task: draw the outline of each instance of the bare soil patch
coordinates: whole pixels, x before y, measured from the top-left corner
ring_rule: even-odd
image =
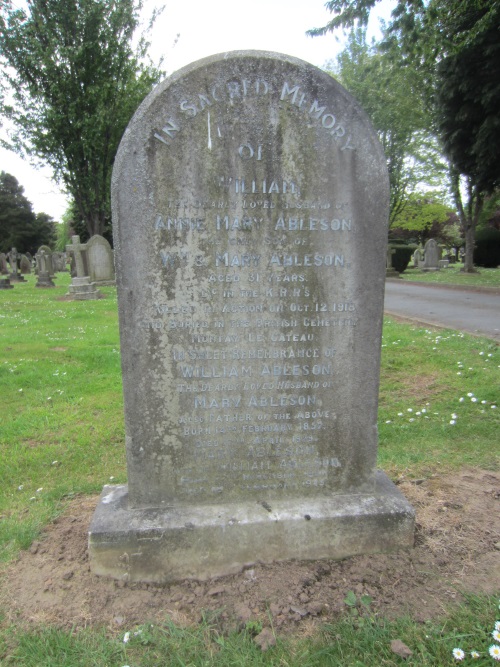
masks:
[[[52,624],[61,627],[105,626],[115,630],[149,622],[160,622],[167,617],[181,625],[197,623],[203,614],[213,617],[224,628],[243,625],[249,620],[261,620],[265,627],[271,622],[278,632],[311,632],[315,625],[331,620],[347,610],[344,600],[349,591],[372,597],[371,610],[389,617],[410,613],[416,620],[422,622],[442,614],[450,603],[462,601],[464,592],[495,594],[500,591],[500,474],[471,468],[452,475],[434,476],[421,480],[398,479],[400,489],[416,508],[417,520],[415,548],[409,551],[383,555],[359,556],[341,561],[291,562],[267,565],[259,564],[238,574],[205,582],[187,581],[165,587],[143,584],[126,585],[91,575],[87,555],[87,532],[98,497],[77,498],[70,503],[63,515],[47,528],[41,540],[35,543],[5,570],[1,603],[7,609],[7,620],[23,625]]]

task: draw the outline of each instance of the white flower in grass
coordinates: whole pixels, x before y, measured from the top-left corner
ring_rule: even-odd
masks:
[[[484,352],[482,351],[478,354],[481,356],[485,355],[484,354]]]
[[[481,403],[481,404],[485,404],[488,402],[486,400],[482,400]]]
[[[39,492],[43,491],[43,487],[41,487],[37,489],[36,492],[37,493],[41,493]]]
[[[426,408],[423,408],[421,412],[424,413],[428,412],[427,411]]]
[[[500,642],[500,631],[499,631],[496,629],[491,633],[495,641]]]
[[[421,412],[419,411],[417,412],[416,413],[417,416],[421,416]]]
[[[385,420],[387,421],[384,423],[389,424],[391,423],[391,420]]]
[[[495,623],[495,627],[494,629],[498,631],[500,631],[500,621],[496,621]]]
[[[409,422],[413,422],[416,420],[414,418],[410,418],[409,421]]]
[[[452,418],[453,419],[457,419],[457,415],[454,413],[453,412],[451,416]]]
[[[476,397],[472,397],[471,400],[471,402],[475,403],[475,401],[476,403],[478,399]]]
[[[22,484],[18,486],[18,490],[20,491],[23,490],[24,486],[24,484],[23,486]]]
[[[454,648],[452,652],[453,656],[455,659],[460,661],[464,659],[465,655],[464,651],[462,649],[458,648]]]
[[[464,397],[460,397],[459,400],[459,402],[464,402],[465,398],[464,400]]]
[[[475,395],[471,392],[468,392],[467,395],[469,398],[474,396]]]
[[[500,661],[500,646],[496,645],[493,645],[489,647],[489,653],[492,658],[498,661]]]
[[[123,638],[123,643],[128,643],[130,640],[130,632],[126,632]]]
[[[412,408],[408,408],[407,411],[409,412],[413,412],[413,409]]]
[[[472,652],[471,650],[471,657],[474,659],[476,659],[480,657],[480,655],[477,651],[473,650]]]
[[[22,392],[23,392],[23,389],[22,388],[17,391]]]
[[[457,422],[453,419],[449,421],[450,425],[455,425],[456,423]]]
[[[462,374],[459,370],[456,374],[459,376],[463,375]]]
[[[498,407],[495,405],[491,405],[491,409],[495,409]]]

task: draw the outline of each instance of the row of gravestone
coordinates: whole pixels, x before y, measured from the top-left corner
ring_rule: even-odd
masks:
[[[95,235],[85,244],[81,244],[78,236],[72,237],[72,243],[68,245],[65,252],[53,252],[49,246],[44,245],[40,247],[34,258],[34,270],[38,277],[36,287],[49,288],[56,286],[53,281],[56,272],[67,271],[66,264],[71,262],[71,274],[73,279],[69,294],[78,299],[79,290],[73,291],[74,283],[78,284],[78,279],[86,276],[88,284],[93,286],[90,291],[98,295],[95,285],[111,285],[115,284],[113,252],[107,240],[103,236]],[[8,254],[0,253],[0,273],[9,277],[0,281],[0,288],[13,288],[11,283],[25,282],[24,275],[31,273],[33,266],[33,259],[29,253],[23,254],[18,253],[15,247]]]

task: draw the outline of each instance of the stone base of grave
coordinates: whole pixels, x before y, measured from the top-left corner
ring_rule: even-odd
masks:
[[[34,287],[41,288],[51,288],[55,287],[55,285],[48,273],[39,273],[38,276],[37,282]]]
[[[11,273],[9,276],[10,283],[11,282],[27,282],[23,275],[19,273]]]
[[[400,277],[400,273],[393,268],[389,268],[387,269],[386,270],[386,278],[398,278]]]
[[[96,288],[95,283],[91,282],[89,277],[73,277],[72,282],[69,286],[67,296],[69,296],[75,300],[95,300],[101,298],[102,294]]]
[[[360,554],[389,552],[414,546],[414,510],[384,473],[377,472],[374,495],[340,495],[327,498],[299,498],[265,503],[266,507],[251,501],[236,504],[178,507],[166,510],[148,509],[128,509],[127,485],[105,486],[91,524],[89,534],[89,551],[92,573],[126,581],[167,583],[189,578],[201,580],[234,573],[254,563],[299,560],[339,559]]]
[[[15,286],[10,284],[10,279],[0,279],[0,289],[13,289],[14,287]]]

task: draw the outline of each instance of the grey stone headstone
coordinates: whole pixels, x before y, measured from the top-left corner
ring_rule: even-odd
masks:
[[[87,247],[86,244],[82,244],[78,235],[74,235],[71,240],[71,244],[66,245],[66,252],[71,255],[75,263],[76,275],[72,276],[72,281],[68,288],[67,296],[71,297],[74,300],[95,300],[101,298],[102,294],[96,288],[95,283],[91,281],[88,272],[88,266],[84,259],[84,253]]]
[[[27,256],[23,254],[20,259],[20,270],[21,274],[26,275],[31,274],[31,263]]]
[[[89,278],[97,285],[115,285],[115,276],[113,256],[113,252],[109,243],[105,238],[99,235],[93,235],[86,244],[86,255],[89,271]]]
[[[49,259],[50,255],[47,255],[46,251],[42,249],[36,254],[37,266],[37,281],[34,287],[41,288],[49,288],[56,287],[50,275],[49,270]]]
[[[413,264],[414,268],[418,268],[420,265],[421,260],[422,262],[422,252],[421,250],[417,248],[414,253],[413,258]]]
[[[52,259],[53,254],[51,248],[47,245],[43,245],[39,247],[37,253],[37,257],[43,250],[47,269],[50,278],[54,278],[55,272]],[[38,271],[38,265],[37,268]]]
[[[7,257],[4,253],[0,253],[0,274],[7,275],[9,272],[7,261]]]
[[[431,270],[439,270],[440,250],[437,243],[434,239],[429,239],[426,243],[424,249],[424,270],[430,271]]]
[[[376,473],[378,388],[389,204],[388,176],[384,154],[369,121],[352,97],[329,75],[304,62],[283,55],[249,51],[214,56],[188,66],[159,85],[138,109],[122,140],[113,172],[112,200],[125,408],[128,486],[106,487],[91,526],[89,542],[93,572],[134,580],[169,581],[186,577],[202,578],[230,572],[256,561],[334,557],[399,548],[413,543],[413,510],[382,473]]]

